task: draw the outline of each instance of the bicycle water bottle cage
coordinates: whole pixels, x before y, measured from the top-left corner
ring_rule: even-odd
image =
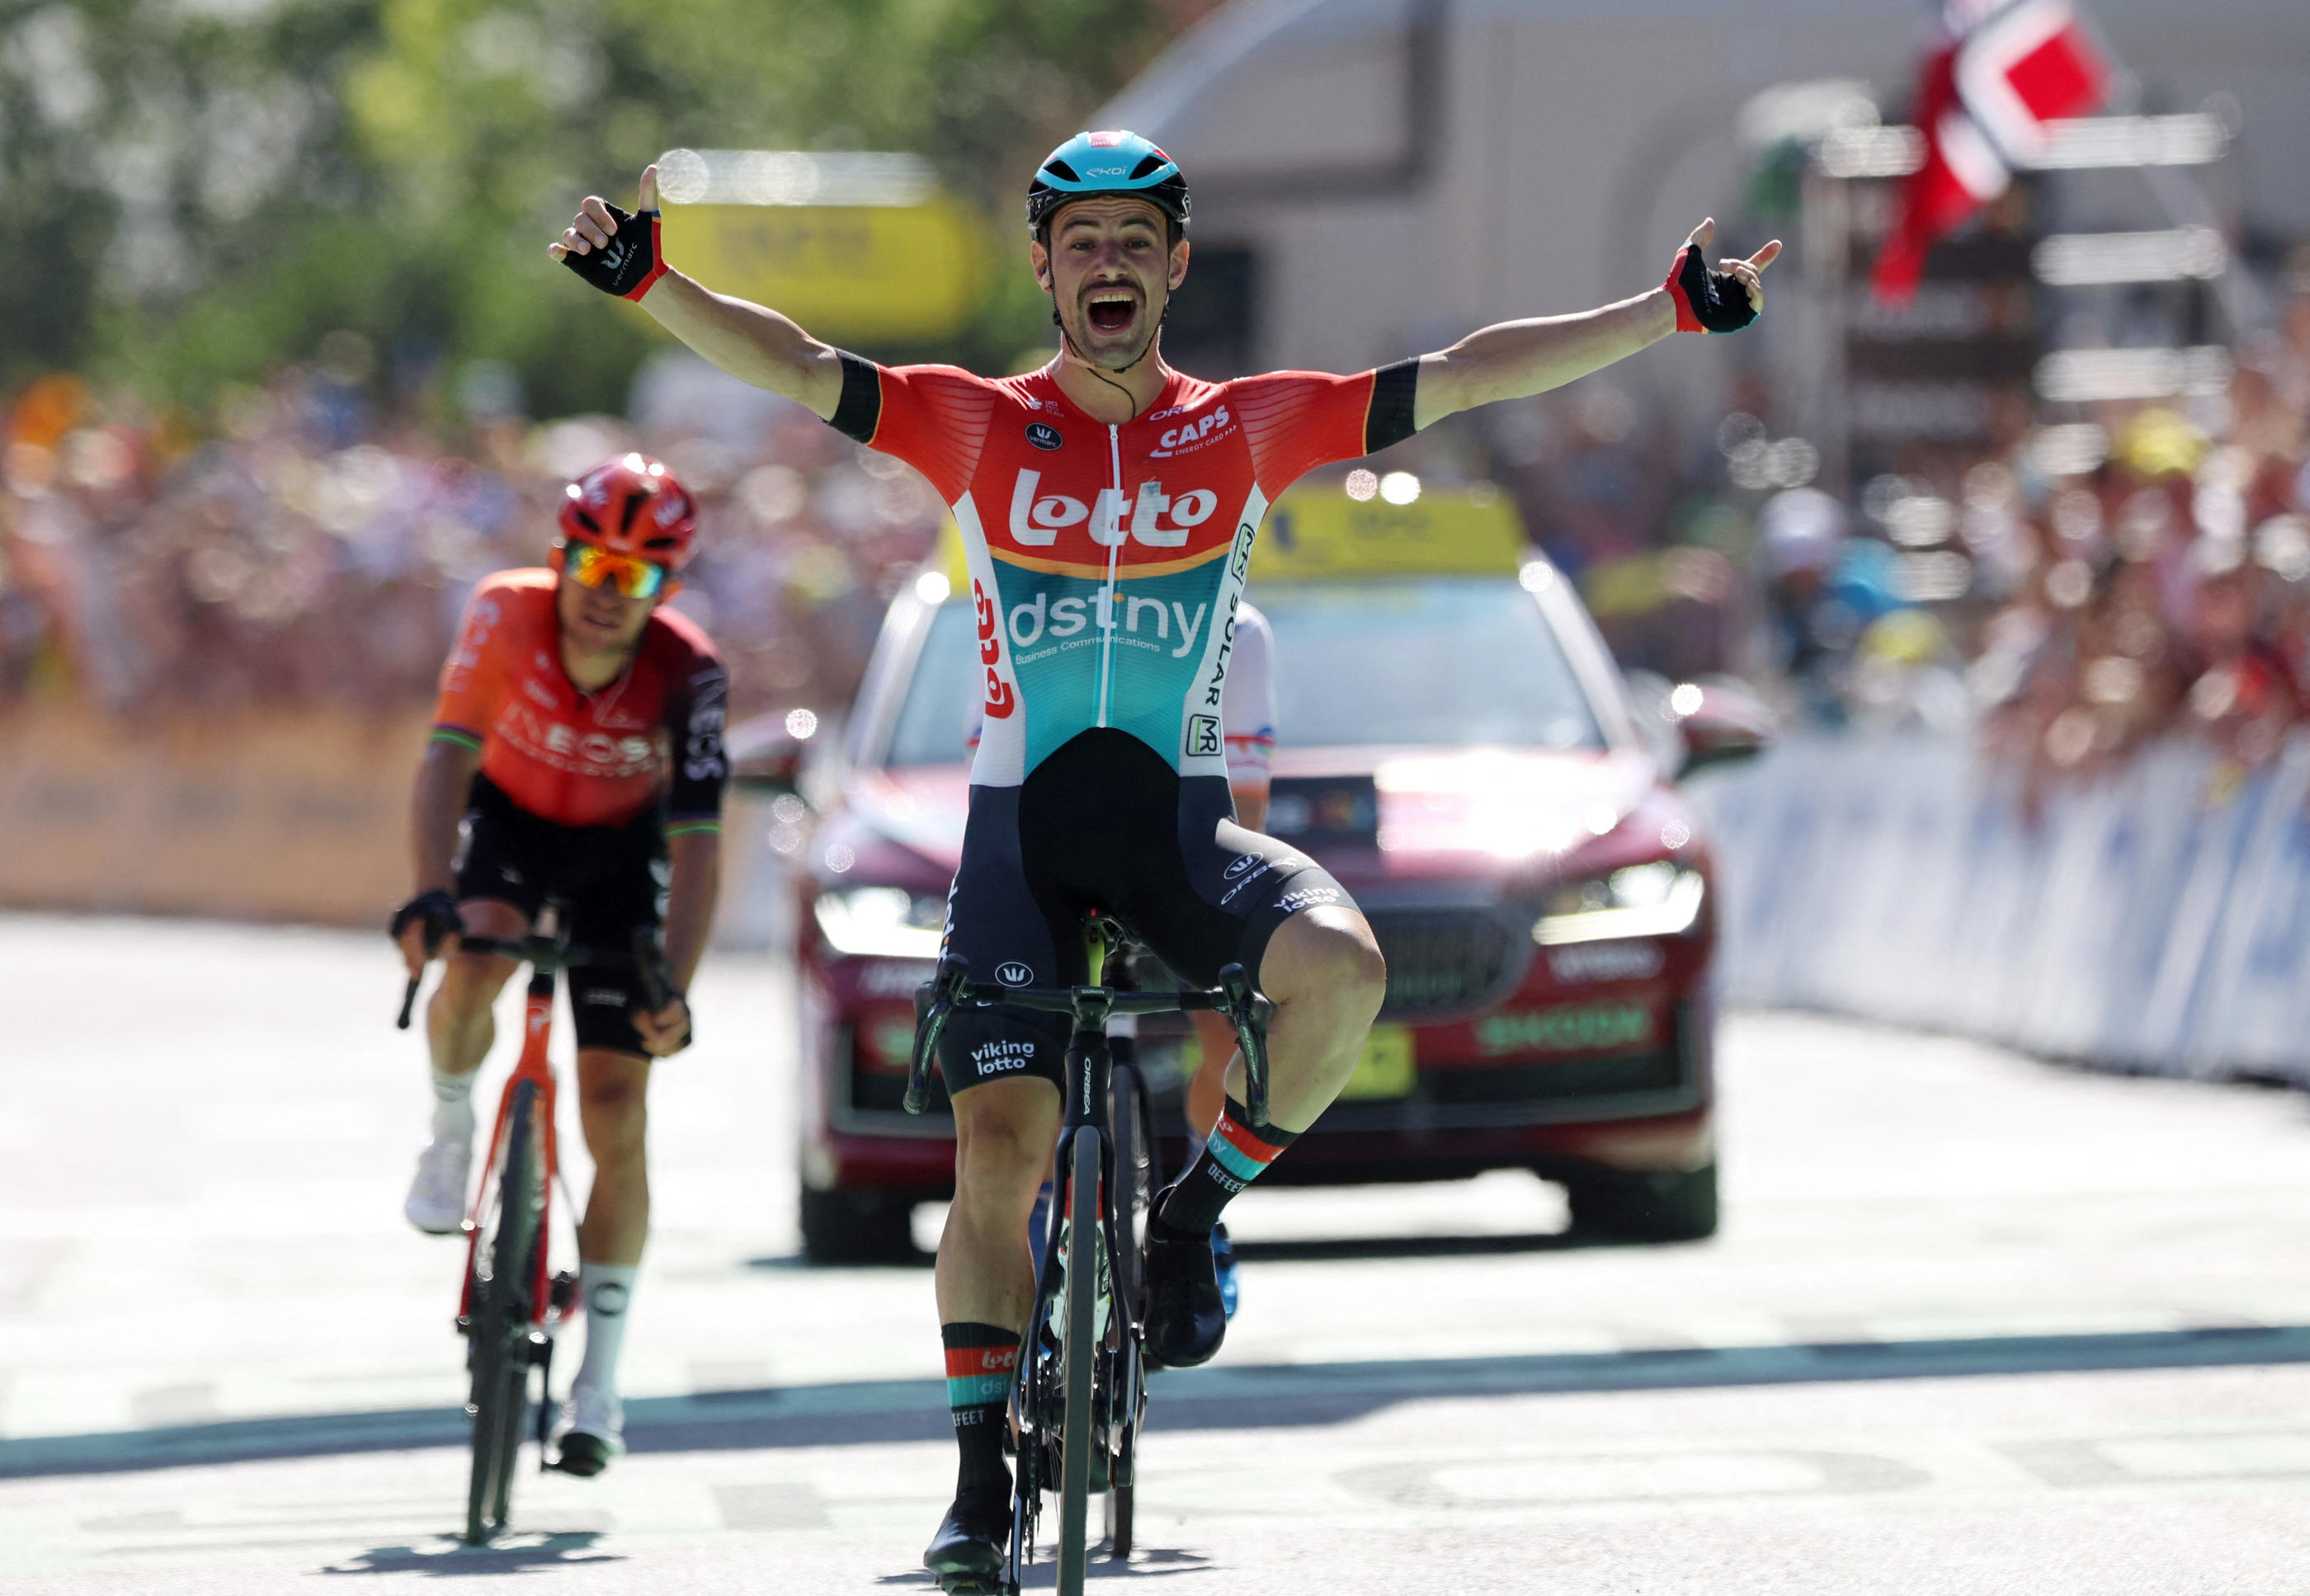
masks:
[[[968,964],[964,957],[950,953],[941,957],[932,981],[916,990],[917,1022],[908,1086],[903,1101],[905,1112],[919,1115],[926,1105],[929,1073],[937,1042],[955,1006],[968,1002]]]

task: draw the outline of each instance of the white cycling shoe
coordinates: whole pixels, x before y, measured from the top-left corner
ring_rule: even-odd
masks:
[[[617,1396],[585,1386],[575,1386],[563,1407],[564,1418],[554,1468],[582,1478],[597,1475],[626,1450],[622,1436],[622,1402]]]
[[[469,1121],[463,1134],[438,1132],[422,1150],[404,1202],[404,1217],[420,1231],[432,1235],[456,1234],[464,1223],[472,1158],[472,1128]]]

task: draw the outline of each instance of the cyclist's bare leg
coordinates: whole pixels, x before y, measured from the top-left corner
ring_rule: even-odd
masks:
[[[1003,1418],[1021,1333],[1032,1308],[1034,1279],[1027,1231],[1038,1189],[1049,1170],[1061,1112],[1056,1086],[1043,1080],[1013,1076],[975,1084],[953,1096],[958,1140],[956,1192],[940,1243],[935,1275],[942,1340],[948,1362],[950,1402],[959,1447],[957,1496],[924,1557],[944,1588],[978,1588],[1001,1563],[1001,1544],[1009,1522],[1011,1480],[1000,1448]]]
[[[1211,1357],[1225,1337],[1225,1299],[1216,1269],[1211,1235],[1224,1207],[1315,1122],[1346,1084],[1385,995],[1385,965],[1366,921],[1351,908],[1332,903],[1305,909],[1285,920],[1269,939],[1256,982],[1275,1006],[1268,1020],[1269,1117],[1263,1126],[1249,1120],[1241,1058],[1231,1058],[1226,1077],[1230,1103],[1219,1115],[1202,1150],[1161,1196],[1147,1227],[1145,1262],[1148,1293],[1144,1331],[1148,1352],[1165,1366],[1193,1366]]]
[[[1340,1093],[1357,1065],[1366,1037],[1385,994],[1385,965],[1368,923],[1359,912],[1342,906],[1323,904],[1291,915],[1276,929],[1268,943],[1255,980],[1274,1006],[1267,1025],[1271,1123],[1288,1132],[1304,1132]],[[1246,1075],[1238,1054],[1229,1063],[1225,1090],[1238,1102],[1245,1101]]]
[[[446,1077],[470,1074],[483,1063],[495,1039],[492,1003],[517,967],[516,961],[502,957],[458,952],[446,958],[443,977],[428,1005],[426,1019],[428,1042],[434,1071]],[[467,899],[459,905],[460,918],[469,935],[513,941],[527,935],[530,922],[512,905],[494,899]]]
[[[584,1140],[595,1166],[594,1182],[578,1232],[581,1258],[587,1262],[630,1266],[639,1262],[647,1235],[650,1202],[645,1150],[647,1118],[646,1098],[651,1060],[621,1051],[594,1048],[580,1050],[577,1056],[579,1119]]]
[[[968,1322],[1022,1329],[1033,1303],[1033,1265],[1027,1227],[1039,1186],[1049,1174],[1060,1115],[1060,1097],[1055,1085],[1039,1078],[1017,1077],[982,1082],[954,1096],[957,1129],[956,1192],[941,1239],[934,1275],[941,1323]]]
[[[426,1027],[433,1077],[431,1139],[421,1154],[403,1212],[419,1230],[438,1235],[454,1234],[468,1198],[472,1144],[476,1123],[471,1097],[474,1075],[494,1041],[492,1003],[517,967],[515,960],[462,950],[447,955],[443,976],[427,1008]],[[466,899],[458,908],[468,934],[507,940],[521,938],[528,930],[527,918],[514,906],[499,900]]]
[[[628,1315],[649,1225],[649,1193],[646,1157],[646,1096],[651,1061],[645,1056],[608,1048],[580,1048],[577,1056],[579,1118],[583,1136],[595,1166],[593,1184],[579,1227],[580,1284],[586,1323],[584,1358],[572,1382],[569,1410],[571,1435],[563,1436],[561,1466],[582,1475],[597,1472],[621,1445],[621,1409],[617,1400],[617,1373]]]

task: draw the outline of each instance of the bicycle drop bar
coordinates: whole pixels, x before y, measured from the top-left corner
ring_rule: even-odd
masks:
[[[1014,1011],[1065,1014],[1081,1025],[1103,1026],[1110,1016],[1211,1011],[1227,1014],[1234,1021],[1246,1064],[1247,1107],[1255,1128],[1267,1124],[1268,1086],[1265,1041],[1259,1028],[1250,977],[1238,963],[1223,967],[1219,988],[1148,993],[1121,991],[1099,986],[1055,988],[1015,987],[969,981],[968,961],[959,955],[942,956],[932,982],[918,991],[919,1017],[904,1107],[910,1114],[922,1114],[927,1100],[928,1076],[937,1042],[954,1010]],[[931,995],[925,1010],[919,1000],[925,992]]]

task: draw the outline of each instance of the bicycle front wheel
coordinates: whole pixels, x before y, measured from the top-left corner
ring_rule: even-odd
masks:
[[[1110,1259],[1118,1312],[1125,1322],[1116,1338],[1116,1376],[1110,1400],[1114,1407],[1105,1512],[1108,1557],[1127,1562],[1133,1544],[1135,1440],[1145,1402],[1138,1331],[1143,1316],[1142,1249],[1146,1219],[1161,1181],[1160,1156],[1154,1143],[1144,1085],[1134,1068],[1118,1061],[1113,1075],[1110,1114],[1116,1152],[1116,1176],[1108,1193],[1109,1218],[1117,1255]]]
[[[1096,1332],[1099,1273],[1101,1158],[1099,1135],[1086,1127],[1073,1132],[1068,1193],[1069,1230],[1066,1253],[1067,1312],[1064,1361],[1064,1399],[1061,1448],[1061,1529],[1056,1581],[1059,1596],[1081,1596],[1085,1573],[1088,1506],[1093,1451],[1104,1444],[1093,1415],[1093,1381],[1098,1355]]]
[[[544,1206],[544,1168],[538,1144],[537,1088],[525,1080],[517,1087],[491,1157],[496,1185],[482,1204],[483,1228],[473,1249],[468,1330],[472,1450],[465,1540],[481,1545],[508,1518],[512,1479],[529,1410],[529,1331],[534,1266]]]

